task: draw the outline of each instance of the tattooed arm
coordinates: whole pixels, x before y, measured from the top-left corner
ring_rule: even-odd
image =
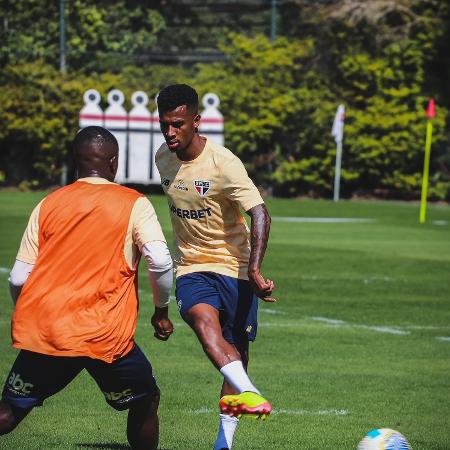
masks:
[[[256,295],[263,300],[267,302],[273,302],[277,300],[271,295],[275,287],[273,280],[266,279],[261,275],[260,271],[267,245],[270,229],[271,219],[266,207],[264,204],[259,204],[246,212],[251,218],[251,250],[248,271],[249,279],[253,286]]]

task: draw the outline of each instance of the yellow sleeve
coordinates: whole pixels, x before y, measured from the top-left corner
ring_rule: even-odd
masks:
[[[141,197],[136,202],[132,211],[132,235],[133,243],[141,250],[146,243],[153,241],[161,241],[166,242],[166,240],[163,233],[155,211],[153,206],[146,197]]]
[[[34,264],[37,258],[39,247],[39,214],[42,200],[34,209],[29,219],[28,224],[23,235],[19,249],[17,254],[16,259],[30,264]]]
[[[265,203],[261,196],[261,195],[251,179],[250,179],[244,166],[240,159],[235,157],[225,163],[222,172],[223,185],[222,190],[227,197],[238,202],[244,211],[247,211],[255,206]]]

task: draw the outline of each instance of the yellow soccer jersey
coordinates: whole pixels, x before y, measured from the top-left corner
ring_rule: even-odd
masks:
[[[193,272],[208,271],[242,279],[248,279],[247,271],[250,251],[249,230],[239,208],[246,211],[257,205],[264,203],[259,192],[249,177],[241,161],[229,150],[212,142],[208,139],[202,153],[193,161],[182,161],[163,144],[156,153],[156,164],[160,173],[162,186],[168,199],[175,243],[174,257],[177,277]]]

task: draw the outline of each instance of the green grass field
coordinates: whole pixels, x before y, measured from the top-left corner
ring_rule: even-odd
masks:
[[[450,207],[429,205],[426,225],[418,225],[418,205],[409,203],[275,200],[267,202],[274,220],[263,273],[276,281],[277,304],[261,304],[258,337],[251,349],[250,374],[255,383],[273,403],[274,413],[265,423],[242,419],[236,435],[234,450],[255,449],[297,450],[301,449],[354,450],[366,432],[377,427],[394,428],[406,435],[414,450],[450,450]],[[152,361],[162,393],[160,408],[161,430],[160,448],[166,450],[212,450],[219,418],[216,409],[221,378],[207,360],[191,331],[183,324],[173,303],[170,310],[177,329],[168,342],[156,341],[149,325],[152,304],[143,264],[140,271],[141,304],[137,341]],[[92,379],[84,372],[67,388],[31,413],[13,434],[0,438],[0,448],[17,450],[50,449],[128,449],[125,432],[126,413],[118,413],[108,407]],[[10,348],[9,325],[12,309],[7,286],[8,272],[13,263],[22,233],[32,208],[44,194],[4,192],[0,194],[1,221],[0,266],[0,378],[3,383],[17,352]],[[285,221],[284,217],[320,217],[374,219],[366,223],[326,223]],[[166,200],[154,195],[153,201],[169,240],[170,228]]]

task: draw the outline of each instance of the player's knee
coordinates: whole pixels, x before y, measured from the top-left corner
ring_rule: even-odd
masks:
[[[145,414],[156,414],[159,406],[160,396],[160,391],[157,386],[154,392],[143,397],[136,401],[134,405],[129,410],[133,409],[135,412],[139,411]]]
[[[157,386],[155,390],[149,397],[149,401],[150,401],[151,408],[157,411],[159,405],[160,397],[160,390]]]

